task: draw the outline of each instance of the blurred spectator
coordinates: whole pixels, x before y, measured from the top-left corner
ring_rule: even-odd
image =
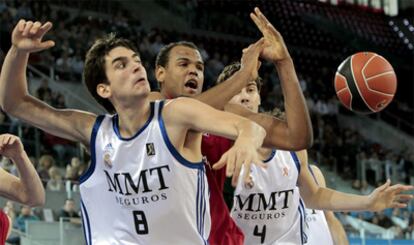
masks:
[[[52,91],[48,84],[48,79],[45,79],[45,78],[41,80],[41,85],[37,88],[36,93],[37,98],[38,98],[43,101],[45,101],[46,94],[50,94],[49,95],[50,98],[52,94]]]
[[[55,136],[44,132],[43,137],[43,142],[47,149],[53,149],[53,150],[56,155],[56,159],[58,163],[60,166],[64,166],[72,156],[76,156],[78,152],[76,147],[74,143],[73,142],[66,139]]]
[[[17,229],[21,232],[25,232],[26,230],[26,221],[36,221],[40,220],[38,216],[34,215],[33,212],[32,208],[31,208],[27,206],[22,206],[21,209],[20,213],[16,219],[15,219],[13,227]],[[16,244],[20,244],[20,237],[16,236],[11,236],[7,239],[6,243]]]
[[[382,211],[377,214],[378,221],[378,225],[382,227],[387,228],[387,229],[393,226],[393,222],[392,221],[389,217],[385,215],[384,211]]]
[[[38,163],[38,167],[37,171],[45,187],[47,184],[47,182],[50,178],[49,173],[49,169],[55,165],[55,160],[52,155],[47,154],[43,154],[39,159]]]
[[[47,183],[46,189],[48,190],[55,191],[59,191],[63,190],[63,186],[62,177],[58,168],[54,166],[50,168],[48,173],[49,173],[50,178]]]
[[[68,191],[78,191],[79,187],[78,184],[79,186],[78,178],[79,180],[78,172],[78,168],[74,167],[71,165],[67,165],[65,174],[66,188],[70,188],[66,190]]]
[[[60,220],[62,218],[70,219],[68,220],[72,223],[78,224],[81,224],[80,216],[78,211],[75,208],[75,203],[73,199],[66,199],[65,203],[63,207],[60,211],[58,215],[58,220]]]

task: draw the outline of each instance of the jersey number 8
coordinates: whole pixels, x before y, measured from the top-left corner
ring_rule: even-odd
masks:
[[[148,224],[146,218],[146,217],[143,211],[135,210],[137,211],[133,211],[134,221],[135,227],[137,234],[141,235],[145,235],[149,233],[148,228]]]

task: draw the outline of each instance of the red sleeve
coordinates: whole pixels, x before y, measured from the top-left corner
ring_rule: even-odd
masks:
[[[10,223],[9,225],[9,220],[6,214],[0,209],[0,245],[4,245],[7,238],[7,234],[9,229]]]
[[[232,147],[234,141],[219,136],[209,135],[203,135],[202,144],[202,153],[206,158],[210,166],[211,166],[215,163],[220,160],[221,156]],[[223,193],[224,183],[226,178],[225,171],[225,166],[221,169],[212,171],[212,174],[215,179],[218,186]]]

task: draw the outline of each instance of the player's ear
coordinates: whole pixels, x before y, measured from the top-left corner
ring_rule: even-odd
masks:
[[[160,88],[161,88],[164,82],[165,78],[166,71],[164,67],[159,65],[156,67],[155,74],[156,80],[158,81]]]
[[[110,97],[111,95],[111,91],[110,87],[108,83],[99,83],[96,88],[96,91],[99,96],[106,99]]]

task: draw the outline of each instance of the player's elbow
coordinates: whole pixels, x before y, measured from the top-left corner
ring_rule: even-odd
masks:
[[[313,144],[313,135],[311,132],[310,134],[297,140],[296,145],[297,143],[297,146],[300,150],[307,149],[311,148]]]
[[[290,141],[290,146],[291,150],[297,151],[311,148],[313,144],[313,134],[311,130],[310,133],[305,134],[296,136],[297,137],[289,137]]]
[[[45,204],[45,195],[44,193],[41,195],[39,195],[28,197],[24,203],[25,204],[31,207],[35,207],[42,206]]]
[[[19,199],[18,201],[25,205],[32,207],[43,206],[45,203],[45,192],[42,186],[40,189],[35,190],[31,190],[27,188],[22,187],[21,190],[22,190],[20,196],[17,198]]]
[[[18,109],[22,107],[19,105],[23,104],[24,100],[24,98],[20,99],[22,100],[18,100],[15,98],[2,98],[0,101],[0,106],[3,111],[8,114],[13,116],[17,116],[18,112]]]

